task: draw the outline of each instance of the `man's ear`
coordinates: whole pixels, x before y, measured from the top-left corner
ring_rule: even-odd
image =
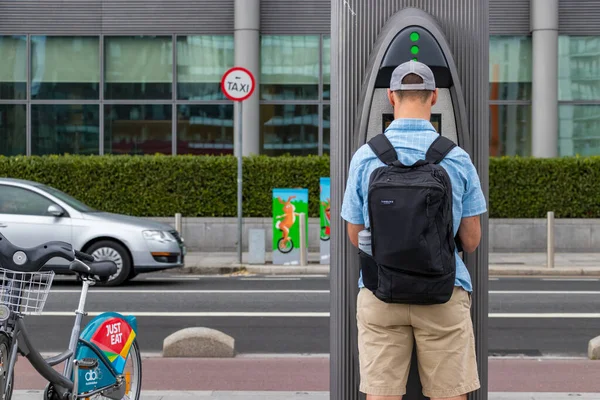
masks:
[[[432,98],[432,102],[431,105],[433,106],[437,103],[438,97],[438,89],[436,88],[433,92]]]
[[[393,108],[395,105],[395,103],[396,101],[394,93],[389,89],[387,89],[388,97],[389,101]]]

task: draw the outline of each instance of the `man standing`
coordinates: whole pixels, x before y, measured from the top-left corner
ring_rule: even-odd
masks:
[[[470,315],[472,284],[467,268],[452,244],[455,257],[451,257],[453,266],[448,301],[442,301],[437,304],[404,304],[400,302],[382,301],[372,290],[365,287],[363,270],[358,283],[360,289],[357,301],[358,344],[361,382],[360,391],[367,394],[367,400],[401,400],[406,391],[413,343],[416,339],[420,375],[424,395],[433,399],[466,400],[467,394],[480,388],[476,359],[473,327]],[[398,66],[393,72],[388,93],[389,100],[394,109],[394,119],[384,134],[397,153],[397,161],[404,166],[410,166],[429,157],[429,148],[439,136],[430,122],[432,106],[436,104],[438,96],[433,71],[421,62],[411,61]],[[480,215],[488,211],[477,172],[468,154],[456,145],[438,163],[446,172],[451,184],[451,207],[452,239],[456,236],[464,252],[472,253],[478,246],[481,238]],[[352,157],[341,213],[342,218],[347,221],[350,241],[358,248],[358,233],[365,229],[370,229],[368,197],[372,172],[385,165],[369,145],[364,145]],[[395,238],[388,233],[385,242],[394,242]],[[394,212],[403,202],[399,202],[387,212]],[[423,242],[422,237],[416,237],[415,243]],[[427,193],[427,213],[430,198]],[[411,230],[412,225],[401,228]]]

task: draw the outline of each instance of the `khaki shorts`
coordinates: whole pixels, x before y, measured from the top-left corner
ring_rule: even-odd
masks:
[[[436,305],[421,305],[389,304],[381,301],[368,289],[361,289],[357,299],[357,315],[359,358],[361,382],[360,391],[367,394],[385,396],[400,396],[406,394],[406,388],[409,372],[414,339],[416,340],[418,365],[424,396],[438,398],[453,397],[472,392],[480,388],[477,366],[472,322],[470,314],[471,302],[471,295],[461,288],[455,287],[452,297],[447,303]]]

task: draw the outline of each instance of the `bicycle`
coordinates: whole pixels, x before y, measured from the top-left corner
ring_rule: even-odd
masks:
[[[18,354],[27,358],[36,371],[48,382],[43,394],[45,400],[107,399],[116,400],[140,400],[142,366],[137,337],[137,323],[134,316],[125,316],[112,312],[104,313],[92,319],[81,332],[81,326],[85,311],[85,305],[89,287],[99,282],[104,282],[118,270],[113,261],[96,261],[91,255],[77,251],[68,243],[56,241],[48,242],[36,247],[26,249],[13,245],[0,233],[0,400],[10,400],[13,392],[14,372]],[[77,275],[82,284],[82,289],[69,344],[68,349],[59,355],[46,359],[34,348],[23,320],[25,315],[41,315],[54,278],[53,271],[42,271],[42,267],[51,259],[59,257],[70,261],[69,269]],[[62,374],[52,368],[65,361]]]

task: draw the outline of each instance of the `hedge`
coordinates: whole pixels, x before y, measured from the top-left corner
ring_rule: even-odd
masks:
[[[178,212],[187,217],[231,217],[237,214],[237,162],[234,156],[158,156],[66,156],[0,157],[0,176],[34,180],[60,189],[92,207],[105,211],[140,216],[171,216]],[[547,211],[554,211],[557,218],[600,218],[600,157],[580,157],[549,159],[503,157],[490,159],[490,204],[490,218],[544,218]],[[265,217],[271,215],[272,199],[272,187],[301,187],[309,189],[309,215],[314,217],[318,216],[319,196],[319,178],[330,175],[328,156],[286,157],[255,156],[244,159],[244,215],[248,217]]]

